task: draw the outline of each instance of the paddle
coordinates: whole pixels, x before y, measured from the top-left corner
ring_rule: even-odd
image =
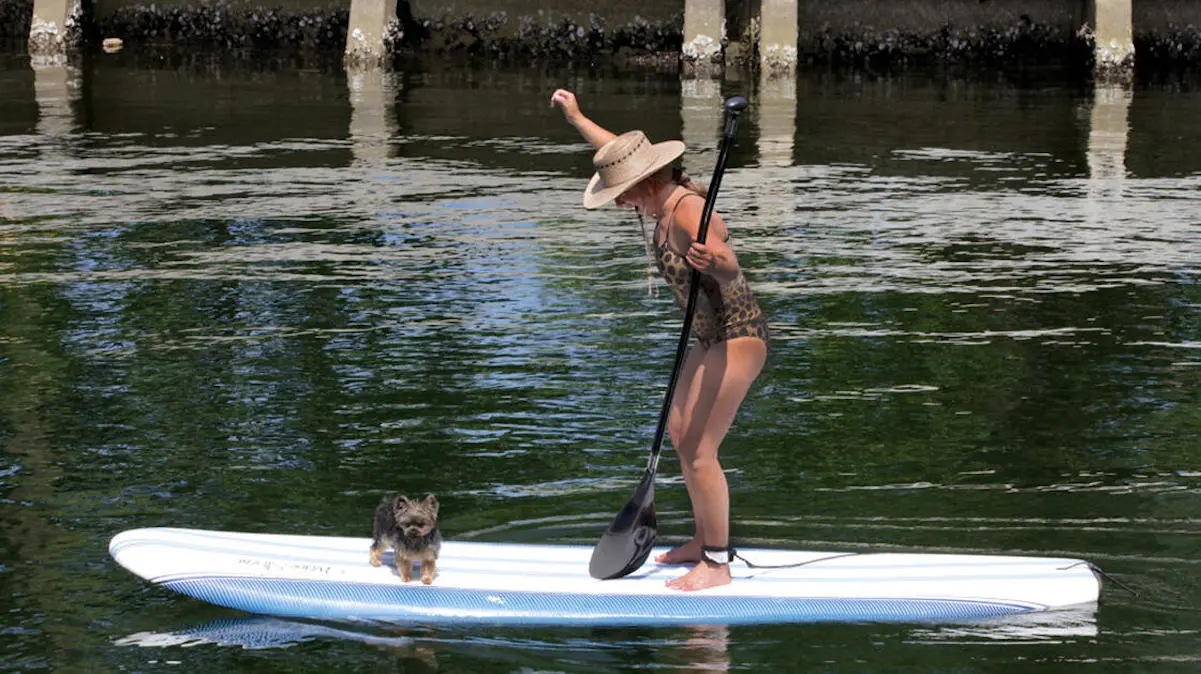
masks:
[[[690,290],[686,306],[673,369],[663,403],[651,449],[649,464],[634,494],[615,518],[594,548],[590,562],[589,570],[592,577],[600,579],[622,578],[640,567],[649,555],[655,541],[657,524],[654,507],[654,481],[671,406],[689,340],[701,274],[694,268],[691,273]],[[736,96],[726,100],[724,106],[728,115],[716,165],[705,200],[697,237],[699,243],[704,243],[729,152],[734,140],[739,116],[749,103],[744,97]]]

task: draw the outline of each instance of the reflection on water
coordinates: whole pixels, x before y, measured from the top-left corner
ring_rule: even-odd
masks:
[[[637,637],[614,630],[561,629],[550,635],[536,636],[524,629],[506,632],[488,630],[468,632],[449,628],[434,632],[417,627],[401,628],[375,624],[346,625],[261,617],[216,620],[179,630],[139,632],[113,640],[115,646],[163,650],[159,658],[171,658],[177,649],[209,645],[246,649],[285,649],[316,641],[356,642],[387,653],[391,657],[437,667],[438,663],[462,658],[516,666],[542,667],[569,664],[573,670],[605,671],[626,664],[622,651],[634,650],[655,654],[641,666],[682,671],[727,671],[746,668],[731,656],[732,641],[749,637],[748,629],[711,624],[667,630],[650,630]],[[907,645],[1018,646],[1094,643],[1098,635],[1094,609],[1086,609],[1015,615],[973,623],[902,626],[883,628],[860,627],[860,633],[875,631],[874,638]],[[793,644],[798,651],[816,648],[818,644]]]
[[[142,61],[129,53],[67,69],[0,60],[0,592],[11,601],[0,623],[0,666],[142,668],[148,659],[126,645],[157,645],[196,671],[231,666],[369,666],[384,650],[410,666],[445,671],[788,668],[805,661],[831,669],[945,668],[950,663],[1164,662],[1196,659],[1199,495],[1197,243],[1201,96],[1190,81],[1111,88],[997,75],[800,73],[795,80],[685,80],[657,73],[425,64],[390,73],[352,73],[319,64]],[[773,325],[773,357],[722,452],[733,492],[734,537],[742,544],[814,549],[996,552],[1088,558],[1140,593],[1106,592],[1097,614],[1038,616],[969,625],[837,625],[681,630],[410,631],[248,619],[143,585],[107,560],[105,542],[120,529],[157,525],[364,536],[381,492],[437,492],[446,535],[480,540],[592,542],[641,472],[680,323],[668,295],[648,296],[638,224],[614,210],[583,212],[578,194],[591,170],[587,148],[546,103],[548,91],[571,86],[598,121],[689,142],[686,167],[704,180],[716,158],[723,96],[750,97],[720,196],[743,264]],[[666,462],[658,495],[663,541],[681,541],[692,532],[678,468]]]
[[[941,625],[913,629],[911,636],[912,642],[941,643],[981,643],[985,644],[1022,643],[1060,643],[1074,641],[1086,641],[1097,638],[1098,632],[1094,608],[1089,607],[1076,610],[1020,614],[999,619],[959,625]]]
[[[375,645],[399,648],[411,648],[416,640],[409,636],[386,636],[379,630],[373,631],[367,627],[356,629],[345,626],[262,617],[249,618],[216,620],[197,626],[169,632],[140,632],[117,639],[114,643],[121,646],[134,646],[152,648],[181,646],[186,647],[207,644],[238,647],[248,649],[273,648],[285,648],[316,639],[337,639],[356,640]]]

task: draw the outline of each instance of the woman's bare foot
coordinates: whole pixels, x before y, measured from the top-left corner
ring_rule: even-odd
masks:
[[[700,560],[701,552],[701,544],[695,537],[686,543],[656,557],[656,562],[662,564],[674,564],[695,563]]]
[[[731,577],[728,565],[702,561],[684,575],[666,582],[668,588],[684,591],[695,591],[731,583]]]

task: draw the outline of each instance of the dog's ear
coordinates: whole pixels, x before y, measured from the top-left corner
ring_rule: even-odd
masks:
[[[422,503],[436,517],[439,508],[439,504],[435,496],[431,494],[427,494]]]
[[[398,513],[408,509],[414,505],[412,501],[403,495],[397,495],[393,503],[394,510]]]

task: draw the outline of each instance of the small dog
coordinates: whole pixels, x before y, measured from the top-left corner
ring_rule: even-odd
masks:
[[[385,496],[376,509],[374,517],[373,540],[370,550],[370,563],[376,567],[381,565],[384,551],[389,547],[393,549],[395,565],[403,581],[408,583],[412,578],[412,563],[419,560],[421,567],[421,579],[424,584],[431,584],[436,572],[436,560],[443,540],[437,526],[438,500],[432,495],[427,495],[422,501],[414,501],[402,495],[392,497]]]

